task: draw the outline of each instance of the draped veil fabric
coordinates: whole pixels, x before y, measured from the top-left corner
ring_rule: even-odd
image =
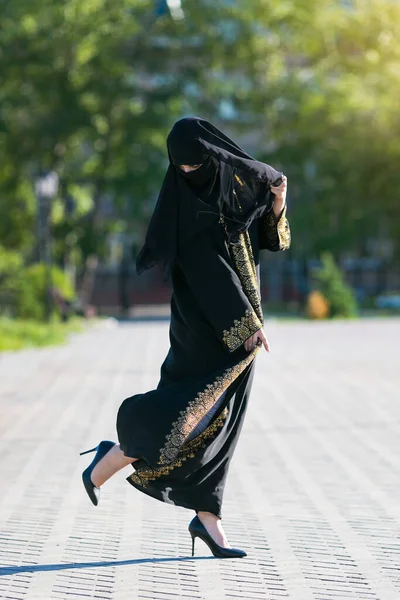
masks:
[[[172,267],[180,245],[192,238],[200,231],[219,219],[222,213],[225,217],[228,235],[232,240],[240,232],[247,231],[253,221],[271,210],[273,199],[269,186],[283,175],[270,166],[255,160],[219,130],[210,123],[201,118],[184,118],[176,123],[169,134],[167,140],[168,153],[170,162],[148,230],[144,246],[136,259],[138,274],[158,263],[163,270],[169,271]],[[198,165],[201,164],[201,175],[205,176],[203,189],[191,184],[199,178],[200,173],[183,174],[178,165]],[[235,175],[245,184],[240,208],[237,204],[234,193]]]

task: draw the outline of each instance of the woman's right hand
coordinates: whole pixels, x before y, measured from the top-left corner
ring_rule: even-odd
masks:
[[[269,343],[262,329],[260,329],[243,343],[246,350],[247,351],[249,352],[253,350],[257,344],[260,339],[264,347],[267,352],[270,352],[270,348]]]

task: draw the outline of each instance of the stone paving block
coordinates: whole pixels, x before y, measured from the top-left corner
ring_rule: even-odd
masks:
[[[272,354],[259,356],[252,397],[227,484],[223,517],[231,544],[247,549],[248,558],[228,561],[214,559],[201,541],[196,539],[196,557],[191,558],[191,541],[187,529],[192,512],[164,504],[140,494],[125,482],[125,470],[105,485],[98,508],[91,506],[79,479],[89,457],[79,457],[79,452],[96,444],[101,439],[115,439],[115,417],[120,401],[134,393],[150,389],[157,384],[160,366],[168,347],[168,321],[148,321],[100,326],[73,337],[66,346],[0,355],[0,597],[21,600],[107,599],[278,600],[285,598],[296,600],[400,600],[400,372],[398,368],[400,321],[395,319],[323,323],[266,321],[265,329],[272,345]]]

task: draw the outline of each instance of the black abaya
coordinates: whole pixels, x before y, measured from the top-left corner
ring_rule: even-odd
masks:
[[[159,500],[198,511],[208,511],[220,516],[224,485],[230,461],[242,426],[252,382],[255,357],[261,346],[248,353],[242,344],[262,327],[263,321],[258,281],[258,255],[260,247],[274,251],[287,249],[290,242],[289,227],[284,213],[277,220],[271,211],[259,219],[255,220],[247,231],[239,234],[234,243],[228,242],[227,228],[223,218],[201,230],[185,244],[181,245],[172,273],[173,293],[171,303],[170,349],[161,369],[161,378],[156,390],[127,398],[121,405],[117,419],[117,428],[120,445],[125,455],[140,459],[133,463],[134,472],[127,480],[137,489]],[[236,178],[236,191],[239,202],[244,182]]]

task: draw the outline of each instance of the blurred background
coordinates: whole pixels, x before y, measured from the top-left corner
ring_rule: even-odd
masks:
[[[0,28],[0,311],[0,349],[19,348],[29,336],[44,344],[38,323],[66,323],[74,316],[112,315],[131,318],[167,304],[170,293],[156,269],[137,278],[133,260],[141,245],[167,165],[165,138],[175,119],[193,114],[211,120],[253,155],[285,172],[289,181],[288,215],[292,231],[292,248],[284,253],[264,255],[262,267],[263,300],[268,313],[319,318],[400,311],[399,193],[400,187],[400,2],[394,0],[88,0],[23,0],[2,3]]]

